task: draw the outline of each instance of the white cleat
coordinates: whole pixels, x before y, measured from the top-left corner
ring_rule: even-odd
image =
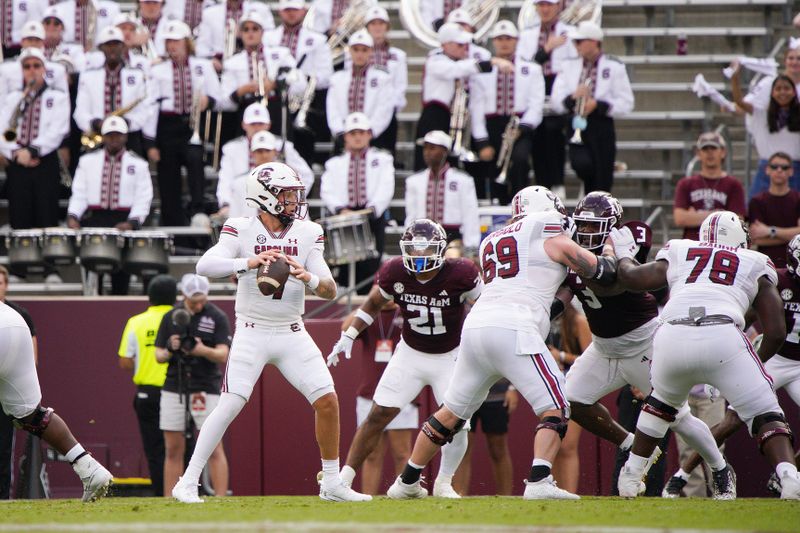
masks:
[[[83,484],[84,489],[82,499],[83,502],[93,502],[107,494],[112,484],[113,478],[111,473],[90,455],[85,455],[77,461],[73,467],[75,471],[79,476]]]
[[[785,475],[780,478],[781,491],[780,498],[783,499],[800,499],[800,479],[798,475]]]
[[[359,493],[340,481],[338,483],[331,486],[326,486],[325,484],[321,484],[319,494],[320,498],[327,501],[340,502],[357,502],[372,501],[372,495]]]
[[[581,497],[558,487],[551,474],[541,480],[534,482],[525,480],[526,487],[522,498],[528,500],[551,499],[560,499],[577,500]]]
[[[634,498],[644,493],[646,489],[646,485],[642,480],[642,473],[634,473],[626,463],[621,469],[618,480],[618,492],[621,497],[630,498]]]
[[[453,487],[451,483],[447,482],[441,482],[437,479],[434,483],[433,492],[433,496],[436,497],[454,499],[460,499],[461,495],[456,492]]]
[[[387,492],[387,496],[392,499],[418,499],[428,497],[428,492],[425,488],[421,486],[422,478],[415,483],[408,485],[402,482],[402,481],[399,475]]]
[[[198,483],[189,483],[188,481],[184,481],[185,477],[181,477],[173,488],[171,493],[173,497],[181,503],[190,504],[204,503],[203,499],[198,496]]]

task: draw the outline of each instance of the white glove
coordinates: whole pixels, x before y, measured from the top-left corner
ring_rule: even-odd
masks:
[[[615,228],[612,229],[609,235],[612,241],[615,255],[619,259],[627,258],[634,259],[635,255],[639,251],[639,247],[636,243],[631,231],[628,227],[622,227],[621,229]]]
[[[346,359],[350,359],[353,344],[355,339],[347,334],[347,332],[342,332],[340,338],[336,343],[327,358],[327,366],[329,367],[338,365],[339,359],[339,353],[344,352]]]

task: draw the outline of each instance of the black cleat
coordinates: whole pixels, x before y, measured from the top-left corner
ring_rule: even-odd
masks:
[[[727,464],[721,471],[712,472],[712,480],[713,484],[712,489],[712,498],[716,500],[736,500],[736,477],[730,465]]]
[[[682,495],[682,490],[686,485],[689,482],[680,477],[676,476],[672,476],[667,483],[662,491],[662,498],[680,498]]]

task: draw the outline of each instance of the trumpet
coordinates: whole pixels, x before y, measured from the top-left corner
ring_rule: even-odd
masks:
[[[574,131],[573,135],[569,141],[570,144],[579,145],[583,145],[582,136],[582,132],[587,126],[587,121],[585,111],[587,96],[580,96],[576,105],[577,113],[572,120],[572,127]],[[582,84],[590,90],[591,90],[592,84],[591,78],[587,78]]]
[[[469,134],[467,130],[469,117],[468,102],[469,95],[466,88],[463,80],[456,80],[455,93],[451,106],[450,135],[453,140],[453,144],[451,152],[453,156],[457,157],[461,162],[473,162],[477,161],[477,156],[470,150],[465,147],[465,141]]]
[[[200,103],[202,95],[202,91],[198,88],[195,88],[192,96],[192,102],[190,111],[189,124],[192,130],[192,135],[189,141],[190,145],[200,145],[202,144],[200,136],[200,116],[201,112],[200,107]]]
[[[499,174],[495,180],[495,182],[501,185],[505,184],[507,180],[507,173],[511,161],[511,157],[514,145],[519,135],[520,127],[520,118],[514,114],[508,122],[502,135],[502,142],[498,156],[497,167],[501,169]]]
[[[36,81],[32,79],[28,83],[23,91],[23,95],[9,121],[7,128],[2,135],[7,142],[15,142],[18,136],[17,131],[19,119],[33,101],[36,95],[32,91]]]
[[[87,150],[92,150],[97,147],[102,143],[102,135],[98,132],[92,129],[90,129],[82,133],[80,141],[82,146]],[[110,113],[106,118],[113,116],[123,117],[148,97],[145,95],[137,98],[127,105],[119,108]]]
[[[313,101],[315,94],[317,81],[315,76],[311,75],[308,79],[306,88],[301,98],[299,99],[300,103],[295,112],[297,113],[295,118],[294,125],[296,129],[306,129],[308,112]],[[292,103],[290,100],[289,108],[291,112],[292,107]]]

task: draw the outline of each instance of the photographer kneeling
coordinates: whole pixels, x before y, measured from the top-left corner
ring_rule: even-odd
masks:
[[[209,282],[207,278],[190,273],[183,276],[181,283],[184,300],[164,315],[155,341],[157,361],[169,363],[166,379],[162,390],[160,408],[160,427],[164,434],[165,446],[164,481],[164,493],[167,497],[184,469],[184,457],[187,438],[192,437],[193,425],[199,430],[210,413],[218,403],[222,378],[219,365],[227,361],[231,339],[230,325],[226,314],[216,306],[208,302]],[[226,495],[228,487],[228,465],[221,442],[208,460],[214,493],[219,496]]]

